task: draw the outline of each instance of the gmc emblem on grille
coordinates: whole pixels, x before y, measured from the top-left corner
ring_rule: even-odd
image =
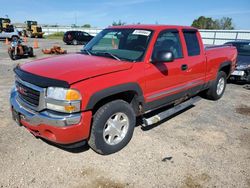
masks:
[[[17,88],[18,92],[22,94],[23,95],[27,95],[27,90],[19,86],[17,86]]]

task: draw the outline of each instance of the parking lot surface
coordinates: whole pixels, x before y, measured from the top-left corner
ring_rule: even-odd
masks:
[[[36,57],[13,61],[8,57],[7,48],[4,42],[0,42],[0,147],[0,187],[108,187],[188,187],[250,187],[250,90],[244,88],[244,85],[228,84],[223,98],[218,101],[201,100],[193,107],[159,124],[148,129],[142,129],[139,122],[136,128],[131,142],[121,151],[112,155],[106,156],[99,155],[87,147],[74,150],[65,150],[35,138],[25,128],[17,126],[11,117],[9,102],[9,95],[14,79],[13,68],[19,63],[21,64],[39,58],[53,56],[51,55],[42,55],[41,48],[50,48],[54,45],[60,45],[70,53],[78,52],[83,46],[65,46],[61,40],[38,39],[40,48],[34,50]],[[28,44],[33,46],[33,40],[29,39]]]

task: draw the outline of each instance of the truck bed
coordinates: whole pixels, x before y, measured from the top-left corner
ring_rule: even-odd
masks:
[[[234,63],[237,57],[237,51],[235,47],[231,45],[210,45],[212,46],[207,46],[204,48],[207,61],[206,72],[206,80],[214,80],[218,70],[219,70],[219,66],[223,63],[225,63],[232,62],[231,66],[231,70],[234,70],[235,66],[235,63]]]

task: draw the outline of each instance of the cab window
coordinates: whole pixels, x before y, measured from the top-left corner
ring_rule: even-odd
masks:
[[[188,54],[188,56],[195,56],[200,55],[200,49],[199,42],[197,36],[197,32],[188,31],[184,31],[184,36],[187,48]]]
[[[182,48],[180,40],[178,30],[174,31],[167,30],[160,33],[155,44],[153,53],[153,57],[157,55],[159,51],[169,51],[173,53],[175,59],[181,58],[183,57]]]

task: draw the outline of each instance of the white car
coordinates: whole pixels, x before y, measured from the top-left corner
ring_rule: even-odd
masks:
[[[18,30],[15,29],[14,32],[3,32],[5,31],[0,32],[0,39],[7,39],[5,38],[12,39],[14,37],[18,37],[19,39],[19,34]]]

